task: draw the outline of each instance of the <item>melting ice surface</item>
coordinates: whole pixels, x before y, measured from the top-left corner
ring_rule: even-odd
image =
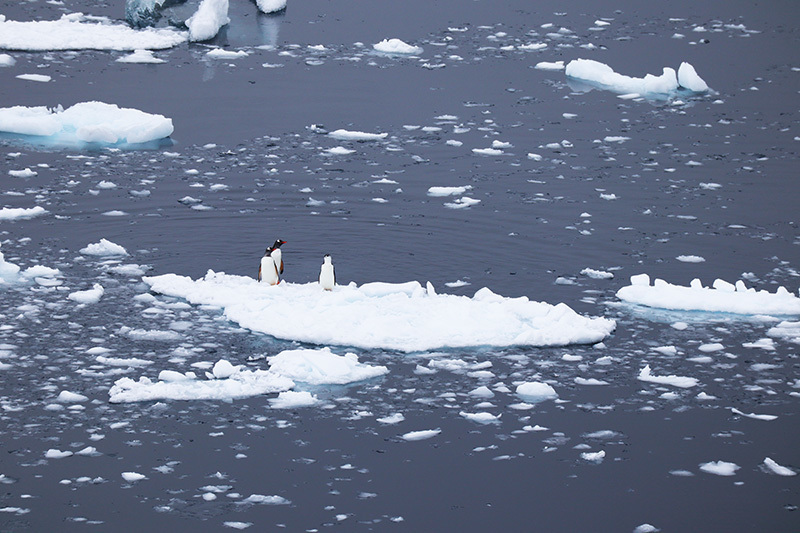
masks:
[[[631,277],[631,285],[621,288],[617,293],[617,297],[626,302],[651,307],[675,310],[699,311],[753,315],[800,315],[800,299],[782,287],[778,288],[775,293],[746,287],[743,281],[739,281],[734,285],[717,278],[712,287],[704,287],[698,279],[693,280],[689,287],[674,285],[658,278],[651,286],[649,276],[644,274]]]
[[[632,77],[615,72],[609,65],[594,60],[584,59],[576,59],[566,64],[565,73],[567,77],[596,85],[602,88],[621,93],[644,95],[662,95],[676,92],[680,87],[695,92],[703,92],[708,90],[708,86],[697,74],[694,68],[688,63],[682,63],[678,72],[669,67],[663,67],[663,73],[659,76],[648,74],[642,78]]]
[[[107,50],[130,51],[141,49],[162,49],[171,48],[187,40],[187,33],[169,29],[155,29],[135,30],[123,24],[117,24],[105,17],[91,16],[73,12],[53,21],[39,21],[23,22],[6,20],[4,15],[0,15],[0,49],[31,51],[62,50]]]
[[[401,284],[379,283],[339,286],[332,292],[322,291],[317,283],[299,284],[285,282],[275,286],[264,285],[251,278],[209,271],[205,277],[197,280],[173,274],[142,278],[155,292],[183,298],[194,304],[214,305],[222,308],[227,318],[246,328],[279,338],[313,343],[396,350],[408,352],[445,348],[479,346],[556,346],[597,343],[607,337],[615,328],[615,320],[583,317],[563,303],[555,305],[530,300],[526,297],[508,298],[495,294],[487,288],[479,289],[473,298],[435,293],[430,283],[426,289],[416,281]]]
[[[172,120],[161,115],[148,113],[135,109],[121,108],[116,105],[99,102],[82,102],[65,109],[60,106],[56,108],[15,106],[6,108],[0,108],[0,131],[15,134],[45,138],[56,143],[70,144],[81,143],[96,143],[112,145],[122,143],[134,144],[145,143],[169,137],[174,129]]]

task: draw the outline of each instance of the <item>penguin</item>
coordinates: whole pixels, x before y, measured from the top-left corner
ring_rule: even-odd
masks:
[[[324,261],[321,267],[319,278],[319,285],[325,290],[332,291],[335,285],[335,278],[334,267],[330,255],[326,254],[324,257]]]
[[[280,281],[280,274],[282,274],[284,269],[283,266],[282,255],[279,247],[287,241],[277,240],[272,246],[266,249],[260,263],[258,275],[258,281],[268,283],[271,285],[277,285]]]

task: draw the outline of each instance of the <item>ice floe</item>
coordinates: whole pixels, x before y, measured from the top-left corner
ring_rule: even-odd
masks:
[[[771,337],[783,339],[795,343],[800,344],[800,321],[793,322],[789,321],[783,321],[768,330],[767,335]]]
[[[741,467],[734,463],[722,461],[711,461],[713,462],[702,463],[699,467],[701,471],[712,474],[723,476],[733,476]]]
[[[794,476],[798,474],[795,471],[787,467],[783,466],[779,464],[775,461],[768,457],[767,457],[762,461],[768,472],[778,475],[785,476]]]
[[[646,274],[631,276],[631,285],[623,287],[617,291],[617,297],[625,302],[650,307],[675,310],[729,313],[751,315],[800,315],[800,298],[787,291],[784,287],[780,287],[773,293],[746,287],[743,281],[739,281],[734,285],[718,278],[711,287],[703,287],[699,279],[693,280],[689,286],[674,285],[658,278],[650,286],[650,277]]]
[[[659,376],[653,375],[650,366],[646,365],[639,373],[638,378],[641,381],[669,385],[681,388],[690,388],[696,386],[698,382],[697,378],[672,375],[664,376]]]
[[[386,133],[371,133],[356,131],[351,131],[343,129],[338,129],[327,134],[329,136],[337,140],[348,141],[367,141],[384,139],[389,135]]]
[[[558,396],[556,392],[552,386],[546,383],[538,382],[525,382],[520,384],[516,388],[516,393],[527,402],[537,402],[557,398]]]
[[[203,0],[197,10],[190,18],[186,20],[186,25],[189,30],[189,40],[194,41],[205,41],[214,38],[223,26],[227,25],[230,21],[228,16],[229,0]]]
[[[410,45],[399,39],[395,38],[385,39],[373,45],[373,49],[378,52],[391,55],[418,55],[423,52],[423,48],[416,46]]]
[[[99,242],[90,244],[80,250],[80,253],[85,255],[104,256],[109,256],[128,255],[128,254],[125,248],[104,238],[102,238]]]
[[[565,71],[566,77],[595,85],[601,88],[623,94],[652,95],[667,95],[675,92],[681,87],[692,92],[706,92],[708,87],[689,63],[683,63],[680,68],[683,76],[679,76],[673,68],[664,67],[661,76],[649,74],[642,78],[632,77],[617,73],[608,65],[594,60],[584,59],[577,59],[570,61],[566,66]]]
[[[115,61],[122,63],[145,64],[156,64],[165,63],[165,60],[155,57],[151,50],[142,49],[134,50],[131,54],[120,57]]]
[[[92,289],[73,292],[68,295],[68,298],[80,304],[90,304],[99,302],[104,293],[104,288],[99,284],[95,283]]]
[[[0,14],[0,49],[30,51],[82,50],[86,49],[103,50],[131,51],[139,49],[162,49],[171,48],[187,40],[187,33],[168,28],[160,29],[149,28],[142,30],[135,30],[126,25],[113,23],[109,18],[86,15],[80,13],[64,14],[60,19],[52,21],[39,21],[21,22],[8,20]]]
[[[0,209],[0,221],[21,220],[25,220],[46,214],[48,211],[39,205],[31,208],[4,208]]]
[[[142,278],[154,292],[182,298],[194,304],[219,306],[227,318],[248,329],[281,338],[317,344],[389,349],[410,352],[452,347],[483,346],[551,346],[596,343],[608,336],[617,325],[612,319],[582,317],[564,303],[554,305],[532,301],[526,297],[508,298],[495,294],[487,288],[480,289],[473,297],[438,294],[415,281],[401,284],[373,283],[338,286],[332,291],[322,291],[317,283],[300,284],[284,282],[275,286],[265,286],[251,278],[209,271],[205,277],[196,280],[173,274]]]
[[[329,384],[345,384],[372,378],[388,373],[388,369],[384,366],[373,366],[360,363],[356,354],[350,353],[340,356],[333,353],[328,347],[317,350],[305,349],[284,351],[267,359],[272,371],[296,381],[314,385]]]
[[[118,107],[117,105],[92,101],[79,103],[64,110],[61,106],[51,109],[43,106],[35,107],[19,106],[0,108],[0,131],[14,134],[41,137],[59,143],[97,143],[113,145],[123,143],[133,144],[144,143],[169,137],[174,130],[172,120],[161,115],[148,113],[135,109]]]
[[[427,430],[422,430],[407,432],[400,437],[407,441],[414,441],[425,440],[436,436],[441,433],[441,429],[437,429]]]

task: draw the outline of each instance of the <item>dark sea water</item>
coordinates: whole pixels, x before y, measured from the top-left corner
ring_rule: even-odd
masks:
[[[0,531],[214,531],[250,524],[250,531],[631,531],[646,523],[662,531],[798,531],[799,479],[766,472],[764,458],[800,471],[800,344],[776,338],[772,350],[742,346],[762,339],[775,322],[751,317],[658,311],[621,305],[614,293],[640,272],[678,284],[723,278],[774,292],[781,285],[797,294],[800,278],[798,93],[800,89],[800,5],[793,1],[630,2],[348,1],[291,2],[281,16],[260,15],[252,1],[230,0],[231,25],[213,41],[155,52],[166,64],[117,64],[118,52],[12,52],[17,65],[0,69],[0,105],[55,106],[97,100],[168,116],[176,127],[169,143],[140,149],[48,146],[7,135],[0,140],[0,208],[43,206],[50,214],[29,220],[0,222],[0,240],[7,262],[58,267],[70,292],[101,283],[107,291],[100,303],[78,308],[60,290],[0,286],[0,469]],[[262,369],[265,357],[298,345],[241,329],[215,312],[162,297],[159,315],[132,298],[149,290],[138,276],[118,276],[101,260],[81,256],[80,249],[103,238],[122,245],[150,273],[201,277],[207,270],[255,276],[263,248],[282,237],[287,281],[315,280],[323,253],[333,254],[339,283],[430,281],[442,292],[470,295],[485,285],[499,294],[568,305],[580,313],[617,319],[617,331],[600,346],[449,350],[444,357],[490,366],[492,378],[469,376],[469,368],[421,375],[414,370],[433,356],[355,349],[362,361],[390,368],[382,379],[316,390],[325,408],[271,409],[266,395],[243,400],[110,404],[107,393],[114,381],[221,359]],[[713,89],[711,94],[633,100],[566,80],[564,72],[534,69],[537,62],[593,58],[633,77],[690,62]],[[37,1],[0,6],[10,20],[45,20],[76,11],[122,19],[125,2]],[[477,387],[537,380],[552,382],[560,398],[520,412],[515,394],[496,392],[490,408],[468,393]],[[145,368],[104,367],[85,351],[96,345],[155,363]],[[425,48],[417,59],[370,54],[372,44],[392,36]],[[450,210],[428,187],[468,185],[475,206]],[[694,376],[701,384],[688,390],[636,380],[646,362],[660,375]],[[181,332],[178,342],[132,341],[124,327]],[[381,141],[339,142],[324,134],[340,128],[389,135]],[[82,393],[91,399],[77,408],[49,409],[62,389]],[[729,461],[742,467],[730,477],[702,473],[700,463]],[[236,60],[208,59],[209,44],[250,53]],[[460,411],[502,414],[499,423],[480,425],[459,416]],[[47,449],[76,451],[95,446],[97,455],[45,459]],[[279,505],[241,503],[251,494],[280,496],[291,503]],[[400,434],[439,427],[433,439],[407,443]],[[473,154],[495,141],[511,144],[498,157]],[[615,273],[611,280],[590,279],[580,273],[586,267]],[[49,84],[15,79],[24,72],[51,75]],[[395,426],[375,419],[400,411],[406,419]],[[739,416],[730,410],[778,416],[769,421]],[[599,464],[581,458],[581,452],[606,451]],[[16,179],[7,172],[29,167],[38,175]],[[141,472],[147,479],[126,483],[121,472]],[[723,350],[704,354],[699,345],[720,342]],[[605,386],[578,385],[575,378],[604,380]],[[354,153],[330,156],[326,150],[342,145]],[[543,51],[520,50],[529,43],[548,43]],[[681,262],[680,255],[702,256],[705,262]],[[675,345],[676,356],[652,350]],[[448,289],[458,279],[470,285]]]

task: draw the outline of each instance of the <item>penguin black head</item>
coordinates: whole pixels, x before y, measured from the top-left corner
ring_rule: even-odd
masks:
[[[272,249],[275,249],[280,248],[281,245],[286,243],[286,241],[278,239],[278,240],[274,241],[276,242],[272,245]]]
[[[326,254],[325,253],[324,258],[330,258],[331,256],[330,254]]]

